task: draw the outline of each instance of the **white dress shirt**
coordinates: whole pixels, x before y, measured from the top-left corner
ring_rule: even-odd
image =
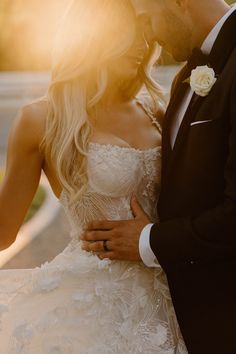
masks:
[[[139,250],[141,258],[145,265],[149,267],[158,267],[160,266],[150,246],[150,234],[153,224],[148,224],[143,230],[140,237],[139,244]],[[171,128],[171,145],[173,149],[175,143],[178,132],[182,122],[190,103],[194,93],[190,86],[189,87],[177,112]],[[211,51],[218,36],[221,29],[226,21],[229,17],[236,9],[236,5],[234,5],[218,22],[212,30],[208,35],[202,45],[201,49],[204,54],[210,54]]]

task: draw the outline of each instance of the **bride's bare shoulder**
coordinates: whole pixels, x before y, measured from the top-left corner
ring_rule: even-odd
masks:
[[[34,135],[34,136],[40,140],[42,139],[45,132],[46,119],[48,111],[48,101],[46,97],[41,97],[21,107],[18,114],[18,120],[21,121],[26,129],[31,131]]]
[[[47,115],[48,109],[48,101],[47,97],[40,97],[21,107],[21,113],[29,117],[36,122],[45,121]]]

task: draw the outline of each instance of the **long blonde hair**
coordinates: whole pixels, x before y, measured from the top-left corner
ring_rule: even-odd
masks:
[[[88,147],[91,135],[91,128],[88,111],[94,108],[102,98],[107,89],[108,81],[108,64],[125,54],[132,45],[136,36],[135,14],[129,0],[73,0],[68,8],[58,31],[53,52],[52,69],[52,76],[47,95],[48,105],[48,113],[46,121],[46,130],[44,138],[40,146],[46,156],[50,157],[55,166],[58,177],[63,189],[68,193],[70,203],[75,202],[80,194],[86,189],[88,180],[87,171],[87,157]],[[149,74],[148,64],[139,70],[139,77],[133,87],[134,94],[139,91],[144,83],[156,103],[162,93]],[[149,61],[154,59],[152,55]]]

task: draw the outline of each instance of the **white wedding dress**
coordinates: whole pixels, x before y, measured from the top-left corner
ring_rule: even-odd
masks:
[[[79,238],[83,225],[91,220],[104,219],[116,220],[133,218],[130,206],[131,194],[135,192],[142,206],[154,222],[157,218],[156,211],[157,198],[160,185],[161,147],[145,150],[94,143],[89,143],[88,168],[89,184],[87,190],[78,201],[74,209],[69,208],[65,191],[61,194],[60,201],[70,221],[72,240],[65,250],[52,261],[37,268],[26,270],[0,270],[0,353],[5,354],[153,354],[187,354],[178,326],[165,276],[161,268],[149,269],[139,262],[101,260],[95,255],[82,250]]]

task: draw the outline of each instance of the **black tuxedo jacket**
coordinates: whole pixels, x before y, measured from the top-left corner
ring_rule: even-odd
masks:
[[[183,81],[186,76],[187,65],[179,74],[174,85],[171,100],[164,120],[163,135],[163,155],[162,188],[158,208],[160,223],[153,226],[150,237],[151,247],[167,275],[177,316],[188,350],[190,354],[236,354],[236,12],[234,12],[225,23],[210,54],[209,63],[217,75],[218,79],[208,96],[204,98],[194,95],[180,128],[173,151],[170,145],[170,126],[183,97]],[[206,121],[200,124],[191,124],[200,121]]]

